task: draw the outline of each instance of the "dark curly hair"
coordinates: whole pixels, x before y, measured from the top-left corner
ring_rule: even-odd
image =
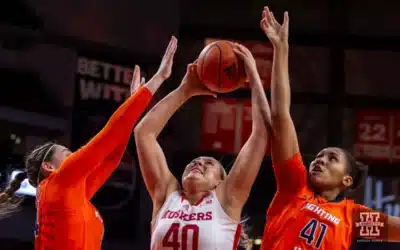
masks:
[[[22,181],[28,178],[29,184],[36,188],[39,184],[45,177],[41,170],[41,165],[43,161],[50,161],[54,153],[55,149],[54,145],[57,145],[53,142],[48,142],[37,147],[26,155],[25,160],[25,170],[22,172],[17,174],[16,176],[9,184],[0,194],[0,217],[3,217],[19,209],[19,204],[23,201],[23,197],[16,197],[15,193],[21,186]]]
[[[342,149],[345,155],[347,162],[347,164],[348,174],[352,177],[353,181],[352,185],[345,190],[345,195],[348,196],[352,196],[355,192],[356,191],[363,186],[368,175],[368,166],[356,160],[354,156],[351,153],[344,149]]]

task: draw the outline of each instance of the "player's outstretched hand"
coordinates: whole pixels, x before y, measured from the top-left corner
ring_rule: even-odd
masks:
[[[172,70],[174,56],[177,49],[177,40],[173,35],[167,47],[157,72],[149,81],[145,83],[143,77],[141,80],[140,74],[140,70],[139,66],[135,66],[134,74],[133,74],[131,86],[131,92],[130,90],[131,96],[142,84],[154,95],[161,85],[166,79],[170,77]]]
[[[175,53],[177,49],[177,39],[173,36],[172,36],[168,46],[163,57],[160,65],[158,70],[156,74],[158,75],[164,80],[170,77],[172,69],[173,61]]]
[[[234,44],[233,45],[233,50],[237,56],[243,60],[244,62],[247,78],[247,79],[251,79],[255,77],[259,77],[257,69],[256,62],[250,50],[241,44],[236,43]]]
[[[284,12],[284,18],[283,23],[282,25],[277,22],[273,14],[269,9],[268,7],[264,7],[264,9],[262,13],[262,18],[260,23],[261,27],[261,28],[269,39],[273,46],[286,46],[288,45],[289,23],[289,17],[288,12]]]
[[[187,70],[185,75],[180,86],[180,87],[185,93],[189,97],[201,95],[207,95],[215,97],[217,97],[216,93],[213,92],[207,88],[205,86],[200,80],[198,76],[197,69],[197,59],[196,61],[192,63],[187,66]]]

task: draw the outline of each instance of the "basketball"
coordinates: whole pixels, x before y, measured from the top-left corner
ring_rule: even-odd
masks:
[[[214,92],[221,93],[226,93],[231,92],[239,88],[241,84],[245,81],[245,71],[243,61],[237,57],[233,50],[233,46],[231,42],[222,40],[207,45],[202,51],[199,56],[197,64],[197,71],[199,78],[207,88]]]

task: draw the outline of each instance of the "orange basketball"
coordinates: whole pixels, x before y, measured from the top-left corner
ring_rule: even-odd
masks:
[[[203,49],[198,58],[197,67],[198,76],[205,86],[212,91],[219,93],[227,93],[238,89],[245,80],[245,73],[243,61],[237,57],[233,50],[232,42],[220,40],[212,43],[208,45]]]

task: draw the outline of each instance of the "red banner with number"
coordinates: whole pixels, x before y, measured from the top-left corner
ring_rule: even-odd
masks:
[[[233,42],[237,42],[247,47],[252,53],[256,61],[257,68],[261,79],[262,79],[264,87],[269,90],[270,84],[271,74],[273,55],[273,49],[272,45],[268,42],[246,41],[238,41],[230,40]],[[205,46],[213,42],[220,40],[220,39],[211,38],[207,38],[205,41]]]
[[[382,161],[389,161],[391,158],[391,116],[392,118],[391,112],[387,111],[379,110],[359,110],[356,114],[356,135],[355,152],[355,156],[361,159],[375,160]]]

